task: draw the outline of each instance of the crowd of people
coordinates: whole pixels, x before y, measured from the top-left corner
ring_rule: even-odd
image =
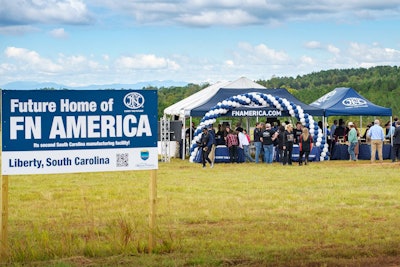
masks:
[[[300,122],[296,123],[296,128],[289,122],[282,124],[273,125],[270,123],[257,122],[254,131],[252,141],[250,135],[239,124],[233,130],[230,124],[220,125],[219,123],[217,132],[215,132],[212,126],[203,128],[201,137],[198,145],[202,152],[202,163],[204,168],[208,162],[211,168],[214,166],[215,152],[216,145],[224,145],[228,148],[229,154],[229,163],[239,163],[239,150],[242,153],[244,162],[250,162],[272,164],[276,152],[277,158],[282,165],[292,165],[292,155],[294,143],[299,145],[299,165],[308,164],[309,160],[309,156],[313,146],[313,139],[307,128],[302,126]],[[255,157],[253,158],[250,151],[250,143],[253,142],[255,149]]]
[[[392,123],[390,121],[386,122],[383,130],[380,120],[376,119],[367,125],[363,135],[362,136],[356,124],[352,122],[348,122],[347,127],[345,121],[341,119],[339,121],[335,119],[330,129],[330,153],[337,142],[344,142],[348,143],[348,152],[350,157],[349,161],[358,161],[359,147],[361,142],[369,143],[371,147],[371,154],[370,159],[373,164],[376,160],[376,153],[380,162],[383,162],[383,145],[385,140],[389,142],[393,138],[392,144],[393,146],[391,158],[392,158],[393,163],[400,158],[399,150],[400,142],[400,137],[397,137],[400,133],[396,133],[396,128],[398,132],[400,129],[397,129],[400,124],[397,117],[395,117]]]
[[[300,166],[309,164],[309,157],[312,150],[314,141],[307,128],[303,126],[301,122],[297,122],[294,127],[290,122],[281,123],[256,122],[252,138],[239,124],[233,130],[230,124],[219,124],[216,133],[212,126],[202,128],[202,134],[198,145],[202,152],[202,164],[205,169],[207,162],[211,168],[214,166],[215,154],[215,150],[217,145],[224,145],[229,149],[229,163],[239,163],[239,154],[243,155],[242,161],[258,163],[263,162],[267,164],[271,164],[275,157],[283,165],[293,165],[292,157],[293,147],[296,143],[299,148],[299,156],[298,163]],[[387,122],[385,125],[386,132],[380,125],[380,121],[377,119],[368,124],[363,136],[354,122],[346,123],[343,119],[334,120],[332,125],[323,129],[327,134],[330,153],[336,144],[344,142],[348,145],[349,161],[358,161],[360,143],[362,139],[371,144],[371,163],[375,162],[377,153],[379,161],[383,161],[382,149],[385,138],[393,138],[392,161],[394,162],[400,160],[400,122],[396,117],[393,123]],[[193,135],[195,130],[194,125],[185,132],[186,136]],[[253,158],[250,148],[250,143],[254,144],[255,153]],[[322,122],[319,122],[321,128],[322,130]]]

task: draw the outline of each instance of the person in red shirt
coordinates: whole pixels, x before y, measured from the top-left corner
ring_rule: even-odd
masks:
[[[226,127],[227,134],[225,138],[226,138],[226,143],[229,151],[230,161],[231,163],[238,162],[238,144],[239,146],[238,138],[237,134],[232,130],[231,130],[229,126]]]

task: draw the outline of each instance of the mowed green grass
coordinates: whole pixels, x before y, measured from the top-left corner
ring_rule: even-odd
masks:
[[[59,175],[43,175],[9,176],[9,259],[3,265],[23,266],[393,266],[400,265],[400,164],[390,162],[371,164],[367,161],[352,162],[346,161],[314,162],[306,166],[282,166],[277,163],[271,165],[250,163],[240,164],[216,164],[213,169],[178,159],[172,159],[170,163],[160,162],[157,174],[157,190],[156,245],[152,254],[148,253],[150,203],[149,198],[150,171],[63,174]]]

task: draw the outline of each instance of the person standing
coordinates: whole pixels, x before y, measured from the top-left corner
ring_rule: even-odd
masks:
[[[398,118],[399,117],[395,116],[393,121],[392,124],[393,127],[396,127],[396,124],[398,120]]]
[[[392,162],[395,162],[397,159],[399,162],[400,158],[400,121],[397,121],[395,125],[395,130],[393,136],[393,143]]]
[[[373,126],[369,129],[368,136],[371,140],[371,163],[374,163],[376,159],[376,152],[378,152],[378,157],[380,162],[383,162],[383,142],[385,137],[384,136],[382,127],[380,125],[380,120],[376,119]]]
[[[294,140],[293,126],[292,124],[288,124],[285,126],[284,139],[284,143],[285,143],[284,147],[285,147],[284,153],[283,157],[284,155],[283,165],[289,164],[287,165],[292,165],[292,155]]]
[[[239,146],[238,137],[231,129],[228,125],[226,128],[227,133],[226,138],[226,143],[229,151],[230,161],[231,163],[238,162],[238,144]]]
[[[348,133],[348,140],[349,144],[348,148],[348,152],[350,156],[350,161],[356,161],[355,149],[358,142],[357,132],[353,122],[349,122],[348,125],[349,129],[350,129]]]
[[[299,141],[299,166],[301,166],[303,162],[302,157],[303,159],[303,154],[305,157],[305,165],[307,165],[309,160],[309,155],[312,150],[313,144],[313,139],[309,132],[308,128],[304,127],[300,136]]]
[[[202,150],[202,160],[203,168],[207,167],[206,166],[206,162],[208,162],[209,163],[211,168],[213,167],[213,163],[211,161],[208,156],[211,148],[210,136],[206,127],[205,126],[202,130],[202,134],[200,140],[200,146]]]
[[[225,138],[224,138],[225,136],[224,131],[221,124],[218,124],[218,131],[216,133],[216,143],[217,147],[219,145],[225,145]]]
[[[284,162],[284,156],[286,147],[285,144],[285,126],[281,125],[278,130],[278,146],[277,146],[279,153],[278,152],[279,157],[279,161],[282,165]]]
[[[336,142],[335,140],[335,136],[334,135],[338,124],[338,120],[336,118],[333,122],[333,123],[330,128],[329,141],[329,151],[332,153],[333,148]]]
[[[273,130],[270,123],[266,123],[265,128],[265,129],[262,133],[262,141],[264,152],[264,160],[267,164],[271,164],[273,162],[274,148],[274,140],[278,137],[278,133]]]
[[[360,147],[360,132],[356,124],[357,123],[353,123],[355,129],[357,133],[357,143],[354,150],[356,159],[357,161],[358,159]]]
[[[395,130],[395,126],[391,126],[393,125],[389,122],[391,121],[389,121],[385,124],[386,132],[385,138],[390,140],[393,135]]]
[[[256,122],[256,126],[255,127],[253,137],[254,135],[254,140],[253,138],[255,149],[255,163],[259,163],[259,159],[261,151],[262,145],[262,140],[261,142],[262,134],[262,125],[260,122]]]
[[[248,139],[244,133],[242,132],[244,131],[243,128],[238,128],[238,132],[239,148],[243,150],[244,160],[244,162],[248,161],[250,162],[254,162],[254,159],[251,157],[250,152],[250,147],[249,149],[250,144]]]
[[[189,139],[189,145],[192,139],[193,141],[195,131],[196,129],[194,122],[192,122],[191,127],[187,129],[186,130],[185,135],[187,139],[188,141]]]
[[[208,132],[210,136],[209,144],[210,150],[209,157],[213,165],[215,161],[215,156],[216,142],[216,138],[215,131],[212,125],[210,125],[208,131]]]
[[[294,134],[294,143],[299,144],[299,140],[301,133],[302,135],[302,130],[303,126],[301,122],[299,121],[297,122],[296,123],[296,127],[293,132]]]

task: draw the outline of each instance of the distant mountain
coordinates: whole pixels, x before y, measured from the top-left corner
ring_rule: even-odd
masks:
[[[154,81],[142,82],[131,84],[113,84],[93,85],[74,87],[64,85],[51,82],[43,82],[25,81],[21,81],[11,82],[0,86],[0,88],[4,89],[13,90],[28,90],[48,88],[59,89],[87,90],[106,89],[141,89],[145,87],[149,87],[150,86],[159,88],[162,87],[185,86],[189,83],[185,82],[181,82],[177,81],[168,80],[166,81]]]

